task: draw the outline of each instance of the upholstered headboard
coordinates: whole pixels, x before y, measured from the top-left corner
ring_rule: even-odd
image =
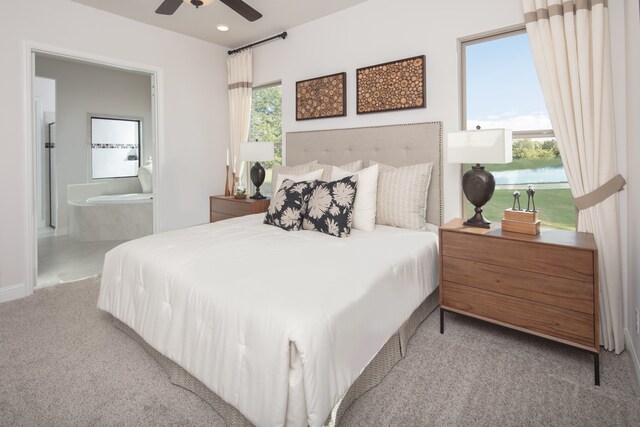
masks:
[[[286,137],[286,165],[295,165],[317,160],[321,163],[339,165],[362,159],[367,167],[369,159],[397,167],[420,163],[433,162],[432,174],[428,197],[426,218],[429,223],[441,225],[443,216],[442,195],[442,122],[429,122],[412,124],[295,132],[287,132]]]

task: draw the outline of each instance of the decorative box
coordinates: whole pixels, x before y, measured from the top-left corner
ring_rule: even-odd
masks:
[[[505,209],[502,221],[502,229],[505,231],[513,232],[531,235],[538,235],[540,232],[540,227],[541,221],[538,217],[538,212],[533,212],[521,211],[510,209]]]

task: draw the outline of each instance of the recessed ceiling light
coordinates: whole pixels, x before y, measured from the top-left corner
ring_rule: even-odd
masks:
[[[221,24],[217,26],[217,29],[222,32],[225,32],[229,30],[229,27],[227,25]]]

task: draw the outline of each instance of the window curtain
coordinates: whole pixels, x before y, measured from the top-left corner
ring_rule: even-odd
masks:
[[[243,177],[243,163],[239,158],[240,144],[246,142],[248,138],[250,126],[252,88],[252,49],[246,49],[228,57],[227,63],[228,75],[229,105],[230,129],[230,152],[232,156],[231,162],[233,170],[237,171],[237,177]],[[231,189],[235,183],[231,183]]]
[[[578,212],[578,231],[593,233],[598,249],[598,258],[602,344],[606,349],[620,354],[624,349],[623,290],[620,258],[621,254],[618,192],[626,182],[618,175],[614,126],[609,24],[607,0],[522,0],[525,22],[540,83]]]

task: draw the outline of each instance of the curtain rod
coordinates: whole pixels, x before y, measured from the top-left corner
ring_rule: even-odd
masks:
[[[265,39],[257,42],[252,43],[242,47],[228,51],[229,56],[230,55],[255,46],[278,38],[286,39],[287,35],[287,31],[281,33]]]

